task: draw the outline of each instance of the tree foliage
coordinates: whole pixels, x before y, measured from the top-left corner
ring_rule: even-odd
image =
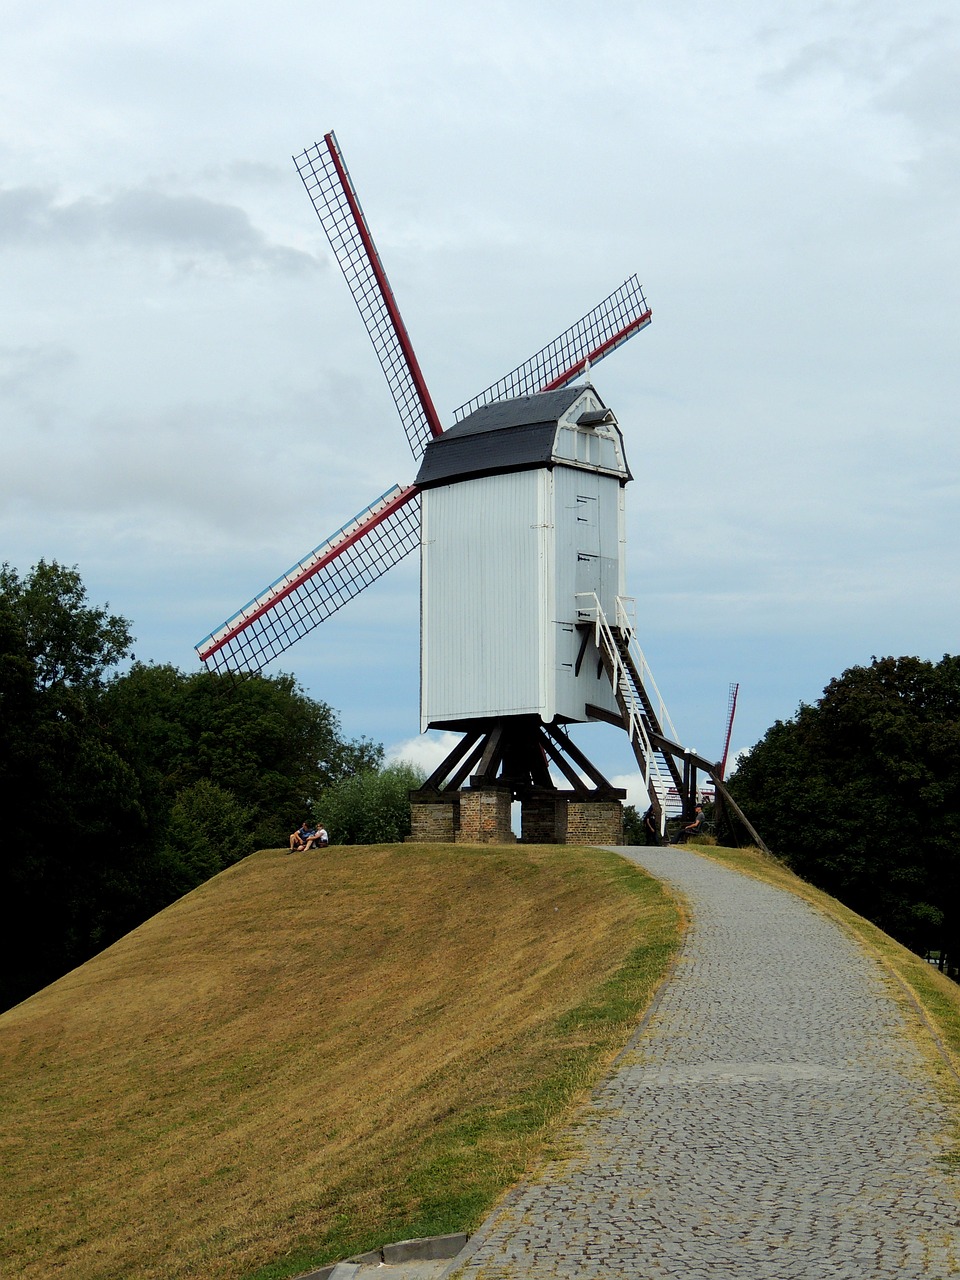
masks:
[[[634,805],[626,804],[624,808],[623,817],[623,836],[624,844],[642,846],[654,843],[647,831],[644,824],[644,817]]]
[[[110,683],[103,696],[112,720],[127,733],[126,748],[153,800],[171,802],[178,794],[202,781],[213,782],[245,806],[250,815],[247,831],[251,848],[283,846],[323,788],[358,771],[379,767],[383,757],[383,747],[366,739],[344,740],[335,710],[305,695],[291,675],[234,678],[201,671],[187,676],[172,666],[135,664],[127,675]]]
[[[341,844],[366,844],[402,841],[411,831],[410,791],[422,785],[425,775],[422,770],[405,763],[397,762],[380,769],[370,769],[350,775],[323,790],[318,800],[318,813],[329,833],[331,842]]]
[[[17,630],[20,654],[30,665],[30,677],[39,692],[95,687],[106,672],[129,654],[132,642],[127,620],[87,605],[86,592],[77,569],[41,560],[24,579],[6,563],[0,566],[0,600],[7,616]]]
[[[251,808],[242,805],[234,794],[208,779],[200,779],[177,793],[171,808],[164,851],[175,890],[182,894],[212,876],[237,857],[250,843]]]
[[[201,881],[258,847],[282,845],[322,791],[359,771],[378,769],[383,747],[366,740],[344,740],[336,713],[326,704],[310,699],[291,676],[232,678],[201,672],[186,675],[172,666],[135,663],[124,673],[116,666],[129,657],[132,643],[128,621],[89,604],[78,570],[42,561],[24,578],[6,564],[0,570],[0,798],[5,826],[5,856],[0,862],[0,897],[6,953],[0,975],[0,1006],[22,997],[83,960]]]
[[[729,783],[731,792],[769,843],[800,874],[830,892],[917,951],[948,950],[957,955],[957,908],[960,873],[960,657],[946,656],[937,664],[911,657],[873,659],[870,665],[853,667],[829,683],[816,705],[802,705],[792,721],[777,721],[740,765]]]

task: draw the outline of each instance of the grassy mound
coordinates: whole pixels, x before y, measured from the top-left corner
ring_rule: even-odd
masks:
[[[655,883],[611,853],[563,847],[393,846],[339,848],[321,856],[264,851],[232,867],[57,983],[0,1017],[1,1199],[0,1273],[28,1280],[62,1271],[72,1279],[279,1277],[397,1238],[473,1228],[500,1193],[547,1152],[551,1134],[627,1039],[669,962],[681,930],[678,910]]]

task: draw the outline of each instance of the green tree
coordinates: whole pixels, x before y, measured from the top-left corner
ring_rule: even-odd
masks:
[[[647,843],[642,817],[634,805],[626,804],[623,811],[623,840],[625,845],[643,845]]]
[[[0,602],[19,628],[23,654],[32,665],[32,677],[37,690],[98,687],[106,672],[129,654],[132,643],[128,620],[88,605],[86,592],[76,566],[69,568],[42,559],[24,579],[6,561],[0,568]]]
[[[382,763],[382,747],[365,739],[344,740],[335,711],[308,697],[290,676],[235,678],[138,663],[121,675],[115,667],[130,654],[129,623],[89,603],[77,570],[42,561],[23,578],[6,564],[0,571],[0,797],[5,823],[4,857],[0,862],[0,908],[5,952],[0,970],[0,1007],[26,995],[83,960],[204,879],[257,847],[282,845],[324,787]]]
[[[250,835],[252,811],[240,803],[233,794],[207,779],[202,779],[179,792],[172,805],[164,850],[171,876],[173,889],[181,895],[251,852],[257,845]]]
[[[380,766],[384,748],[366,739],[345,740],[338,716],[330,706],[307,696],[291,675],[234,677],[201,671],[187,675],[170,666],[137,664],[112,683],[105,698],[112,718],[127,731],[127,748],[154,806],[167,811],[179,794],[205,780],[234,798],[248,814],[246,833],[256,847],[285,847],[288,835],[311,809],[313,799],[326,787],[354,773]]]
[[[88,604],[78,570],[42,561],[23,578],[6,563],[0,570],[0,803],[3,807],[7,853],[0,864],[0,897],[6,917],[2,934],[8,950],[3,965],[4,989],[9,999],[37,981],[25,975],[55,976],[103,937],[105,919],[121,911],[137,873],[147,824],[133,771],[104,723],[101,701],[108,671],[128,654],[132,642],[127,621]]]
[[[777,721],[741,763],[729,783],[732,793],[770,844],[797,872],[841,899],[917,951],[947,949],[957,955],[957,916],[960,864],[960,659],[946,655],[937,665],[912,657],[873,659],[871,665],[853,667],[829,683],[816,705],[802,705],[792,721]]]
[[[332,844],[366,844],[399,842],[411,833],[409,792],[422,785],[425,775],[423,771],[407,763],[396,762],[381,769],[368,769],[344,778],[321,792],[316,807],[317,815],[327,828]]]

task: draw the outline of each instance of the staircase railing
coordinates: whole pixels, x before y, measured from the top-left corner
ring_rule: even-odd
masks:
[[[654,693],[662,727],[669,725],[671,735],[675,732],[645,658],[634,639],[635,628],[629,616],[629,607],[633,602],[626,598],[617,597],[616,628],[611,627],[595,593],[577,593],[578,618],[585,622],[589,620],[594,628],[594,641],[605,662],[636,759],[641,766],[644,788],[651,801],[656,800],[661,837],[664,833],[671,780],[664,777],[660,767],[661,754],[651,741],[647,726],[647,712],[635,689],[635,678],[649,680],[647,694]],[[629,661],[625,661],[618,635],[627,648]]]
[[[615,625],[627,644],[634,668],[652,705],[663,736],[675,742],[679,742],[679,738],[647,660],[637,641],[636,612],[636,602],[634,598],[617,596],[615,608]],[[598,599],[595,607],[602,613]]]
[[[686,786],[687,769],[701,770],[711,779],[717,796],[740,823],[754,843],[765,852],[769,850],[724,784],[718,767],[691,749],[682,747],[646,660],[635,639],[635,604],[630,597],[616,597],[615,624],[609,624],[595,593],[577,593],[578,622],[593,625],[595,643],[612,683],[624,726],[629,735],[635,756],[643,771],[644,787],[659,820],[661,837],[664,833],[672,780],[680,781],[676,759],[684,761],[683,781]],[[671,778],[665,778],[660,768],[660,760],[666,764]]]

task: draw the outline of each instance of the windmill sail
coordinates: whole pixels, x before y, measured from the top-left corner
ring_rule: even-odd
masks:
[[[395,486],[295,565],[195,647],[208,669],[256,672],[356,596],[379,577],[420,545],[420,495],[415,486]]]
[[[334,135],[332,131],[294,160],[365,324],[386,377],[414,457],[419,460],[431,438],[442,434],[442,427],[374,243]]]
[[[521,365],[456,410],[453,418],[458,422],[485,404],[495,401],[558,389],[582,375],[589,364],[595,364],[651,322],[652,315],[637,277],[633,275],[585,316]]]
[[[212,670],[258,671],[362,591],[419,545],[420,512],[419,489],[413,485],[393,488],[309,554],[196,647],[201,660]],[[414,458],[420,459],[430,441],[444,433],[336,139],[332,131],[294,160],[366,327],[390,387]],[[486,402],[561,388],[581,375],[588,363],[598,361],[645,326],[652,316],[635,275],[536,355],[457,411],[458,420]]]

